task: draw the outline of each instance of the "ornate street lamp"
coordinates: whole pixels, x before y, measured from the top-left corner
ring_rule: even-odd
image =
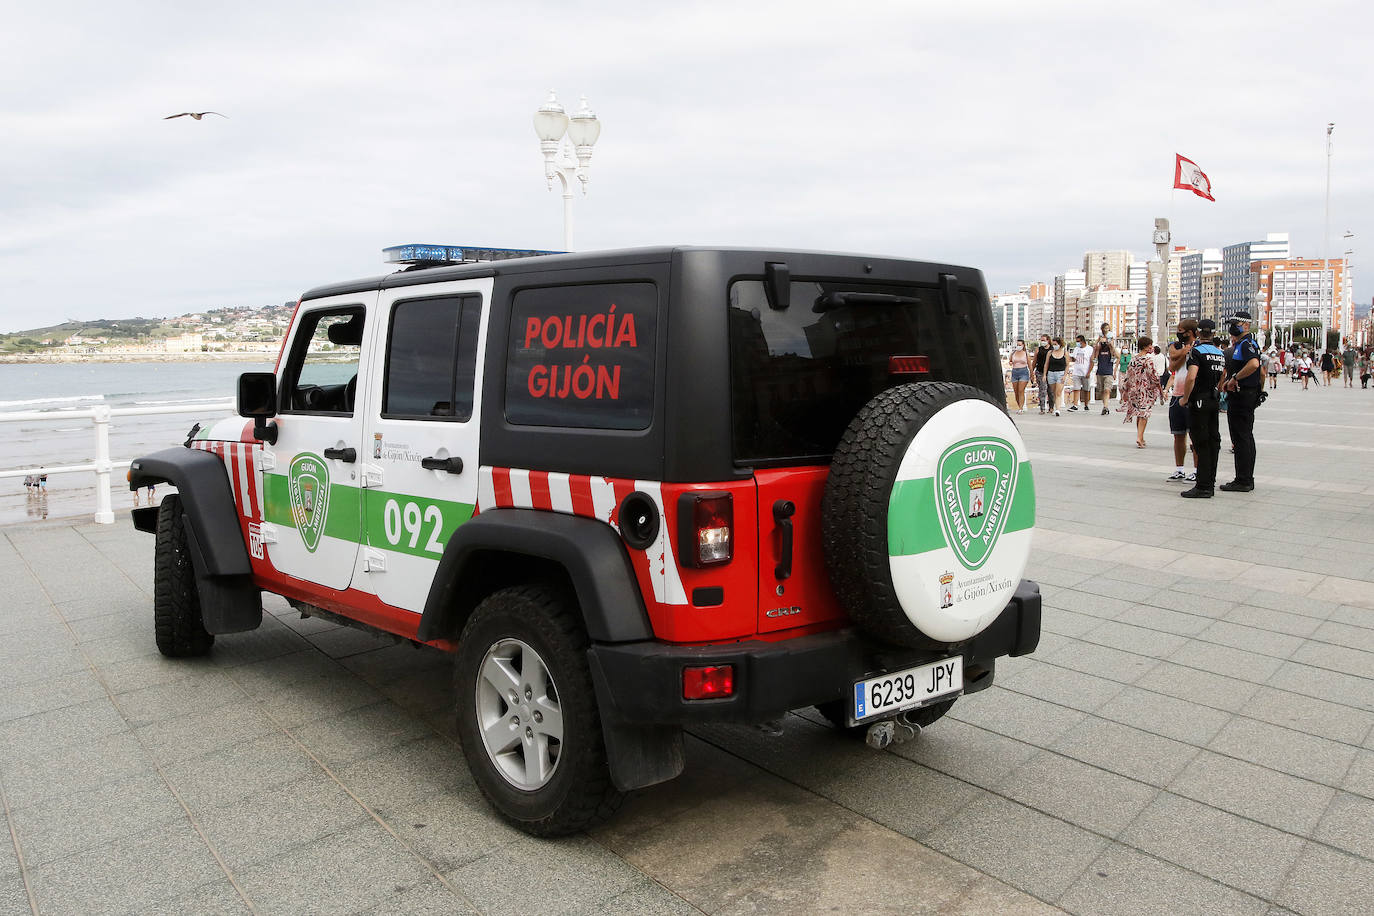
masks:
[[[571,119],[557,99],[554,91],[550,90],[548,100],[534,113],[533,124],[545,162],[545,175],[548,186],[552,191],[554,176],[558,177],[562,185],[564,206],[564,249],[569,251],[573,249],[572,230],[572,179],[577,179],[585,196],[589,179],[589,166],[594,144],[600,135],[601,125],[596,115],[589,107],[585,96],[581,97],[580,106]]]

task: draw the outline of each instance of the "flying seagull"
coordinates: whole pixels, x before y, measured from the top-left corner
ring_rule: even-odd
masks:
[[[227,119],[227,116],[215,111],[206,111],[202,112],[184,112],[168,116],[163,119],[166,120],[188,116],[198,121],[208,114],[213,114]]]

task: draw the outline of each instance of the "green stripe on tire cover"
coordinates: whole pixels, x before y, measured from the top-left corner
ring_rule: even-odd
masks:
[[[937,515],[937,494],[935,477],[896,481],[889,503],[888,522],[888,551],[890,556],[914,555],[945,547],[946,543]],[[1018,479],[1003,534],[1033,527],[1035,522],[1036,496],[1029,460],[1019,464]]]

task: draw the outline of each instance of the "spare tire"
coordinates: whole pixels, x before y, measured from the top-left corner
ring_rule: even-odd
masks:
[[[839,599],[857,625],[879,639],[906,646],[944,645],[966,641],[983,630],[1002,612],[1019,583],[1028,560],[1035,517],[1035,493],[1025,445],[1004,407],[982,391],[960,383],[920,382],[890,388],[871,399],[850,422],[835,452],[823,499],[823,536],[830,579]]]

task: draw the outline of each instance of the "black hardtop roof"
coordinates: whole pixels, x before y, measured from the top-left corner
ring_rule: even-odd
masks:
[[[838,259],[859,261],[872,266],[878,280],[898,265],[904,266],[903,275],[916,266],[925,274],[951,272],[964,276],[977,270],[970,267],[919,261],[884,255],[798,249],[774,249],[709,246],[658,246],[650,247],[588,251],[399,271],[384,275],[323,285],[310,289],[301,296],[301,301],[382,289],[500,275],[659,263],[669,261],[676,255],[694,252],[727,255],[736,261],[741,255],[759,257],[761,270],[763,261],[785,259],[790,256],[806,259]]]

